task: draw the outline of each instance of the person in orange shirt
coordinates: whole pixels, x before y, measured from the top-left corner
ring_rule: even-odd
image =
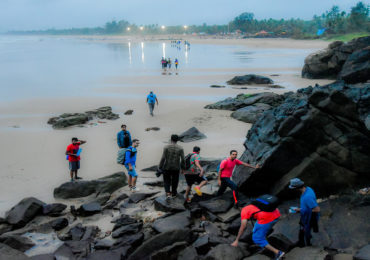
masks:
[[[262,248],[265,248],[271,251],[275,254],[275,260],[280,259],[286,254],[270,245],[266,239],[266,237],[269,232],[276,223],[280,217],[280,213],[277,207],[274,211],[270,212],[261,211],[259,208],[254,205],[250,204],[242,209],[241,214],[241,225],[237,236],[235,240],[231,245],[237,248],[239,240],[247,226],[248,220],[254,219],[258,220],[257,221],[254,226],[252,236],[253,242]]]

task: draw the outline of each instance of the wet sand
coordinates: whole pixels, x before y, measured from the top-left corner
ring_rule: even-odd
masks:
[[[265,68],[248,69],[244,68],[232,69],[202,69],[193,74],[191,70],[180,70],[178,75],[162,75],[160,69],[155,70],[156,76],[119,76],[109,77],[103,80],[112,87],[96,89],[96,96],[69,98],[64,97],[25,99],[12,102],[1,102],[0,107],[0,141],[2,149],[0,155],[0,217],[23,197],[33,196],[46,202],[53,202],[53,189],[69,179],[68,165],[64,155],[66,147],[74,136],[87,141],[82,147],[80,176],[86,179],[93,179],[121,171],[123,167],[115,163],[117,153],[116,136],[122,123],[126,124],[133,137],[141,140],[138,155],[137,168],[139,172],[138,188],[145,189],[142,185],[146,177],[151,177],[154,173],[143,173],[139,170],[159,163],[163,147],[172,133],[180,133],[194,126],[207,135],[207,139],[182,145],[187,153],[196,145],[201,147],[201,155],[205,157],[226,157],[230,149],[236,149],[242,154],[244,140],[250,125],[229,117],[231,111],[205,110],[204,106],[229,96],[233,97],[240,93],[252,93],[268,91],[282,93],[315,84],[327,84],[329,80],[310,80],[300,78],[301,68],[284,67],[283,63],[279,69],[269,68],[267,63]],[[102,120],[107,123],[97,123],[97,120],[90,121],[98,125],[87,125],[83,128],[73,127],[62,130],[54,130],[46,123],[48,118],[67,112],[81,112],[107,105],[112,106],[114,112],[120,114],[120,119],[114,121]],[[204,39],[209,44],[252,44],[261,48],[281,47],[294,48],[324,48],[328,43],[317,41],[298,41],[286,39]],[[256,73],[266,76],[279,73],[279,76],[271,76],[275,83],[287,87],[283,89],[265,89],[265,87],[250,86],[246,89],[234,89],[229,87],[220,89],[208,88],[213,84],[223,84],[234,76],[249,73]],[[159,106],[154,109],[155,117],[150,117],[145,96],[153,89],[159,98]],[[135,114],[127,116],[122,114],[129,109],[133,109]],[[148,127],[159,127],[160,131],[144,131]],[[110,41],[117,41],[114,36]]]

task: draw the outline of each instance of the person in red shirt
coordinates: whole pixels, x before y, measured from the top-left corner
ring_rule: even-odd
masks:
[[[80,161],[79,150],[80,150],[79,146],[87,142],[82,140],[77,140],[79,139],[75,137],[72,138],[72,142],[71,144],[67,146],[66,153],[65,153],[68,157],[70,173],[71,181],[72,181],[75,179],[81,179],[81,177],[78,177],[77,174],[78,170],[80,167]],[[74,174],[74,179],[73,177]]]
[[[217,193],[217,197],[218,196],[222,195],[225,191],[227,187],[229,187],[233,190],[233,194],[235,203],[235,206],[238,207],[238,195],[237,186],[231,179],[233,171],[236,165],[244,165],[244,166],[256,169],[260,167],[257,164],[256,167],[252,166],[249,164],[241,161],[237,159],[237,151],[235,150],[231,150],[230,153],[230,157],[229,157],[221,162],[220,167],[218,173],[218,184],[220,187]]]
[[[254,226],[252,236],[253,242],[262,248],[265,248],[271,251],[275,254],[275,260],[280,259],[286,254],[270,245],[266,239],[267,235],[278,220],[280,216],[280,213],[278,209],[276,209],[272,212],[268,212],[262,211],[257,207],[251,204],[242,209],[241,214],[241,225],[237,236],[235,240],[231,245],[237,248],[239,240],[247,226],[248,219],[256,219],[257,221]]]

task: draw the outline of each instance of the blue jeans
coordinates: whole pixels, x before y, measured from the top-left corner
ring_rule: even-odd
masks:
[[[130,172],[129,167],[130,166],[126,165],[125,166],[128,172],[128,176],[129,175],[133,177],[137,177],[138,176],[136,172],[135,165],[132,166],[132,170]]]
[[[259,224],[258,221],[255,223],[253,230],[252,238],[254,243],[263,248],[268,244],[268,240],[267,242],[266,237],[269,232],[276,223],[277,223],[278,219],[278,218],[273,221],[265,224]]]

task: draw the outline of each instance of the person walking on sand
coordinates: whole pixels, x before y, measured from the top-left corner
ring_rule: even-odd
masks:
[[[154,106],[155,108],[155,103],[157,103],[157,107],[159,105],[158,100],[156,96],[153,92],[154,91],[150,91],[149,95],[147,97],[147,101],[149,108],[150,115],[153,116]]]
[[[179,63],[179,62],[177,58],[175,60],[175,67],[177,71]]]
[[[137,191],[136,184],[137,178],[138,176],[136,170],[137,146],[138,148],[139,144],[139,140],[135,138],[132,142],[132,146],[128,147],[125,154],[125,160],[124,164],[125,166],[128,171],[128,185],[130,189],[130,191],[135,192]]]
[[[218,196],[222,195],[225,191],[228,186],[232,189],[235,203],[235,206],[238,207],[239,206],[238,199],[239,199],[238,194],[237,186],[231,179],[233,171],[236,165],[241,165],[252,168],[256,169],[259,168],[259,165],[253,166],[247,163],[241,161],[237,159],[237,151],[235,150],[231,150],[230,152],[230,156],[226,159],[221,162],[220,167],[218,173],[218,184],[220,187],[217,193],[217,197]]]
[[[177,197],[177,190],[179,179],[180,169],[183,173],[185,166],[184,156],[184,152],[183,148],[176,143],[179,141],[179,136],[174,134],[171,137],[171,143],[165,146],[163,152],[159,165],[159,170],[163,172],[164,187],[166,194],[166,198],[167,200],[173,197]]]
[[[320,207],[318,205],[315,193],[312,188],[305,185],[303,181],[298,178],[295,178],[290,180],[289,188],[295,191],[300,194],[300,208],[291,207],[292,212],[299,212],[301,217],[299,224],[300,225],[298,246],[303,247],[307,246],[311,246],[311,239],[312,237],[311,232],[311,228],[316,234],[318,231],[318,224],[320,211]]]
[[[169,57],[167,62],[168,64],[168,68],[171,69],[172,63],[171,59]]]
[[[130,133],[126,128],[128,127],[124,124],[122,124],[121,127],[121,131],[117,133],[117,142],[118,146],[120,149],[127,148],[132,145],[132,142]]]
[[[204,175],[204,169],[201,167],[200,162],[200,148],[196,145],[193,149],[193,153],[190,158],[190,169],[186,172],[185,173],[185,177],[187,185],[186,191],[185,194],[185,200],[187,203],[191,202],[190,198],[189,197],[189,193],[193,184],[198,183],[199,185],[194,187],[195,192],[200,196],[202,195],[201,188],[205,185],[206,185],[208,180],[207,179]]]
[[[165,60],[163,56],[161,60],[162,69],[164,69],[164,66]]]
[[[271,212],[263,211],[259,208],[252,204],[250,204],[242,209],[241,214],[241,225],[237,236],[235,240],[231,245],[237,248],[239,240],[247,226],[248,220],[256,219],[257,221],[254,226],[252,234],[252,239],[254,243],[263,249],[264,248],[274,253],[275,255],[275,260],[281,259],[285,254],[285,252],[283,252],[270,245],[266,239],[266,237],[269,233],[278,220],[280,216],[280,212],[277,208]]]
[[[80,145],[82,145],[86,143],[86,141],[81,140],[77,140],[79,139],[75,137],[72,138],[72,143],[67,146],[66,152],[67,158],[69,162],[70,177],[72,182],[73,181],[79,179],[83,179],[77,175],[78,171],[80,168],[80,154],[82,150],[81,151]]]

